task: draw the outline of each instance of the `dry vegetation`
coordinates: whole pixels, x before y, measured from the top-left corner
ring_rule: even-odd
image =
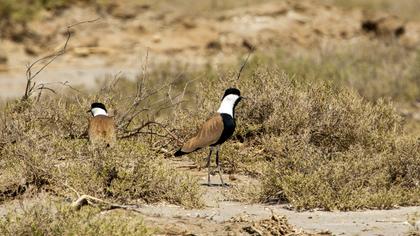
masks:
[[[198,125],[204,114],[216,107],[218,94],[212,91],[219,91],[228,86],[234,85],[238,87],[249,97],[240,107],[237,113],[239,118],[239,128],[233,144],[223,147],[225,172],[236,173],[240,172],[255,176],[261,180],[263,186],[252,186],[248,192],[241,189],[241,193],[248,193],[258,201],[273,201],[288,202],[298,209],[307,209],[314,208],[348,210],[364,208],[389,208],[399,205],[417,205],[420,200],[420,143],[418,137],[418,122],[408,117],[403,118],[395,108],[413,107],[420,98],[420,85],[418,65],[419,56],[417,52],[403,48],[398,43],[384,44],[379,41],[367,41],[352,45],[317,50],[304,54],[281,51],[271,56],[257,54],[249,65],[247,72],[238,82],[235,75],[214,75],[210,82],[204,82],[198,90],[207,92],[195,103],[199,108],[197,120],[194,124]],[[200,163],[204,154],[195,154],[195,160]],[[256,190],[261,192],[256,198]]]
[[[261,202],[285,202],[300,210],[318,208],[327,210],[388,209],[394,206],[420,205],[420,130],[418,122],[400,113],[400,109],[413,109],[420,99],[420,52],[405,48],[394,41],[367,40],[344,46],[336,45],[304,52],[283,49],[270,54],[254,53],[241,77],[237,78],[237,65],[216,69],[212,67],[191,71],[172,65],[162,65],[157,72],[145,73],[133,80],[116,77],[110,79],[94,94],[71,88],[57,94],[41,89],[29,99],[9,101],[0,107],[0,202],[29,197],[43,191],[60,199],[75,199],[78,194],[88,194],[114,203],[133,204],[167,202],[192,208],[203,207],[201,189],[196,178],[169,165],[166,160],[185,137],[217,108],[221,95],[226,87],[237,86],[246,97],[237,110],[238,128],[232,141],[221,149],[224,172],[231,174],[241,173],[254,177],[260,183],[242,191],[236,198]],[[42,235],[93,235],[103,232],[122,235],[131,234],[150,234],[138,216],[116,212],[104,214],[97,208],[84,208],[80,211],[74,211],[60,201],[50,208],[44,204],[10,213],[0,220],[0,233],[7,235],[23,235],[31,233]],[[105,103],[117,121],[119,138],[118,145],[111,149],[101,150],[90,147],[86,139],[87,120],[89,116],[86,111],[94,100]],[[199,166],[203,164],[204,151],[189,155]],[[116,223],[116,217],[128,217],[124,224]],[[10,21],[21,20],[18,16],[10,16]]]
[[[86,207],[79,211],[75,211],[69,206],[59,202],[48,201],[41,203],[37,203],[32,206],[20,207],[16,209],[12,209],[6,216],[0,219],[0,233],[3,235],[152,235],[152,231],[145,226],[141,217],[137,214],[118,211],[102,212],[102,214],[98,208]]]
[[[252,75],[237,81],[226,79],[231,82],[214,83],[207,91],[217,91],[230,84],[236,84],[249,98],[238,110],[239,125],[234,144],[224,147],[223,154],[228,173],[243,172],[260,177],[262,184],[259,200],[266,201],[285,201],[300,209],[318,208],[347,210],[365,208],[388,208],[398,205],[419,204],[419,177],[420,145],[416,137],[404,134],[402,120],[391,103],[381,100],[369,102],[350,90],[334,86],[327,82],[302,82],[297,78],[293,79],[288,75],[272,68],[268,69],[261,68],[254,71]],[[210,93],[203,101],[214,101],[203,105],[200,110],[204,112],[216,104],[215,95]]]
[[[379,40],[363,40],[352,44],[338,45],[332,44],[328,46],[308,52],[296,53],[291,53],[287,51],[280,51],[271,56],[263,55],[258,55],[256,60],[254,60],[254,66],[270,64],[286,71],[288,74],[293,75],[300,80],[304,80],[309,82],[316,81],[329,81],[335,85],[342,87],[347,87],[355,90],[363,97],[373,102],[381,98],[390,99],[400,104],[405,105],[404,103],[413,103],[420,98],[420,85],[419,72],[420,55],[419,51],[405,48],[397,42],[393,42],[385,43]]]
[[[47,190],[59,195],[70,195],[75,189],[82,194],[88,194],[103,198],[110,198],[124,202],[141,199],[146,202],[154,202],[162,200],[191,207],[200,207],[200,192],[196,180],[184,173],[178,173],[164,163],[163,155],[151,150],[153,146],[168,139],[167,133],[163,133],[161,140],[155,141],[159,132],[170,132],[159,129],[161,126],[151,127],[155,124],[145,125],[153,120],[154,112],[159,111],[166,102],[158,97],[156,90],[137,96],[137,89],[131,90],[132,96],[126,96],[130,89],[126,89],[127,93],[122,93],[124,81],[120,81],[121,86],[113,84],[113,90],[101,89],[99,95],[95,97],[76,94],[46,96],[37,101],[36,99],[27,101],[23,100],[9,102],[2,108],[1,155],[2,174],[1,179],[2,200],[32,191]],[[120,136],[124,137],[114,149],[106,150],[99,150],[89,147],[85,135],[89,114],[85,112],[91,101],[98,100],[105,101],[116,114],[115,118],[120,129]],[[147,99],[153,97],[154,103],[149,105]],[[143,135],[151,132],[152,136]],[[137,103],[133,104],[137,97]]]
[[[114,235],[144,235],[149,234],[138,213],[128,214],[110,212],[106,215],[98,214],[103,210],[114,206],[109,204],[92,209],[84,209],[80,212],[71,209],[70,204],[61,202],[65,199],[74,201],[84,193],[114,204],[135,205],[145,203],[168,202],[189,208],[202,206],[201,191],[197,179],[186,173],[181,173],[166,163],[161,150],[167,142],[173,142],[170,127],[154,118],[166,108],[175,106],[180,97],[174,96],[169,100],[167,96],[169,84],[165,84],[158,87],[149,86],[143,77],[138,79],[137,87],[123,78],[115,77],[103,85],[96,95],[86,95],[78,90],[70,89],[64,94],[55,94],[50,91],[39,90],[28,99],[10,101],[2,106],[0,140],[0,163],[2,171],[0,175],[0,199],[2,203],[15,199],[29,199],[42,191],[53,197],[58,204],[48,207],[49,203],[43,203],[27,209],[10,211],[6,217],[1,219],[0,225],[1,235],[24,235],[28,233],[43,235],[72,235],[81,233],[85,235],[96,235],[101,232]],[[104,101],[116,118],[120,140],[116,146],[110,149],[100,149],[89,146],[86,137],[87,122],[90,114],[86,112],[91,102],[97,100]],[[128,219],[122,225],[120,216]]]
[[[240,79],[228,69],[217,71],[210,69],[196,72],[182,71],[171,66],[162,67],[162,71],[140,76],[135,82],[116,77],[108,80],[94,96],[73,89],[59,94],[45,93],[28,100],[11,101],[2,107],[1,125],[1,192],[3,201],[44,191],[56,196],[75,199],[75,191],[119,203],[159,202],[164,201],[190,207],[202,207],[200,188],[197,179],[168,165],[164,159],[194,127],[198,126],[218,105],[220,95],[226,87],[237,86],[247,97],[237,111],[238,129],[233,140],[222,148],[223,165],[227,174],[243,173],[254,177],[262,183],[240,192],[251,193],[245,200],[264,202],[287,202],[297,209],[350,210],[372,208],[388,208],[420,204],[420,144],[415,132],[405,132],[406,122],[396,110],[395,106],[387,97],[408,106],[413,99],[418,97],[418,91],[414,85],[418,82],[417,58],[403,63],[406,74],[398,82],[401,89],[380,90],[383,94],[378,95],[376,90],[360,90],[364,87],[350,86],[368,78],[368,87],[392,88],[396,78],[383,71],[392,69],[380,66],[395,57],[405,57],[404,50],[394,54],[383,54],[382,63],[365,70],[357,67],[372,64],[369,54],[340,53],[337,61],[328,56],[318,61],[310,57],[305,58],[279,59],[265,67],[263,60],[270,60],[257,55],[250,63]],[[116,148],[100,151],[89,147],[85,135],[88,115],[86,111],[91,101],[102,101],[107,104],[118,122],[120,139]],[[28,222],[16,220],[18,214],[8,216],[8,220],[18,225],[13,227],[3,220],[3,230],[27,230]],[[191,157],[201,165],[205,153],[199,151]],[[376,53],[383,53],[383,47],[372,47]],[[65,215],[76,225],[80,224],[69,215]],[[166,78],[170,78],[173,82],[162,85]],[[56,230],[39,225],[40,230]],[[393,69],[401,66],[394,60]],[[156,121],[159,125],[144,125]],[[343,67],[347,61],[355,62]],[[45,209],[34,209],[45,213]],[[186,103],[180,103],[183,97]]]

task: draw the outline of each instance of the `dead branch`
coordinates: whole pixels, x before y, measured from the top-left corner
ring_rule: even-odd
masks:
[[[114,77],[114,78],[111,82],[111,87],[115,87],[118,82],[120,81],[122,73],[122,71],[119,71]]]
[[[42,94],[42,90],[47,90],[55,94],[57,94],[57,92],[53,89],[47,86],[57,84],[64,86],[65,87],[71,88],[70,89],[79,93],[83,93],[82,92],[71,86],[69,81],[64,81],[66,82],[58,82],[42,83],[38,85],[36,89],[40,91],[38,95],[37,101],[39,101],[40,98]]]
[[[136,117],[141,113],[150,109],[146,108],[145,108],[139,111],[135,111],[141,103],[143,101],[147,99],[147,95],[145,98],[144,95],[145,94],[144,87],[144,82],[146,78],[147,74],[148,57],[149,53],[149,48],[147,48],[145,60],[145,62],[142,68],[142,73],[141,71],[142,76],[140,80],[137,81],[136,88],[136,94],[131,105],[121,117],[118,123],[119,123],[118,128],[121,129],[127,129],[135,117]],[[134,114],[130,114],[133,113],[134,111]]]
[[[140,131],[135,134],[141,134],[152,135],[164,138],[166,138],[169,136],[161,134],[160,133],[149,130],[150,131]]]
[[[173,92],[173,89],[178,80],[176,79],[161,84],[153,88],[149,88],[145,85],[147,84],[148,71],[149,49],[147,49],[144,62],[141,68],[141,77],[137,79],[135,97],[131,97],[127,108],[116,116],[116,125],[119,133],[118,137],[123,139],[145,134],[162,138],[165,140],[176,141],[178,144],[183,142],[165,125],[155,121],[154,117],[166,109],[171,109],[179,107],[180,104],[184,102],[184,96],[190,83],[196,80],[190,81],[187,82],[184,87],[178,94]],[[141,123],[136,128],[133,124],[138,122],[140,119]],[[114,82],[112,86],[117,85]],[[153,128],[158,128],[157,130],[153,130]],[[143,115],[145,117],[138,118]]]
[[[242,72],[245,67],[246,66],[250,56],[254,51],[255,49],[253,46],[250,51],[249,51],[247,56],[244,62],[241,66],[237,76],[237,80],[239,80]]]
[[[59,57],[66,53],[67,47],[70,40],[72,34],[71,33],[70,29],[76,26],[87,23],[91,23],[96,21],[100,19],[101,18],[97,18],[97,19],[78,22],[74,24],[70,25],[66,27],[66,34],[67,34],[65,42],[63,47],[59,50],[51,54],[38,59],[32,63],[27,66],[26,74],[27,82],[26,84],[24,96],[23,95],[22,100],[28,100],[31,96],[33,93],[35,89],[37,89],[41,90],[46,89],[45,85],[41,84],[40,87],[36,87],[37,84],[34,80],[44,69]],[[32,71],[33,67],[37,65],[39,63],[43,62],[46,61],[46,63],[39,68],[34,74]]]
[[[108,93],[113,91],[116,85],[117,85],[121,78],[123,74],[122,71],[119,71],[119,72],[115,74],[110,82],[106,83],[105,82],[101,88],[100,87],[100,92],[103,93]]]
[[[153,123],[153,121],[149,121],[144,123],[138,127],[128,131],[127,133],[129,134],[126,134],[118,138],[122,138],[120,139],[131,137],[137,135],[140,131]]]
[[[70,89],[79,93],[84,93],[70,85],[70,82],[68,81],[64,81],[66,82],[55,82],[53,83],[61,84],[63,86],[70,88]],[[48,84],[53,84],[51,83],[45,83]]]
[[[40,100],[42,93],[43,90],[47,90],[55,94],[56,94],[56,91],[48,87],[47,88],[45,84],[40,84],[40,85],[38,89],[39,90],[41,91],[38,93],[37,100],[38,101]]]
[[[147,108],[143,108],[140,110],[136,111],[139,107],[141,104],[145,103],[148,99],[154,95],[158,94],[166,88],[174,84],[174,82],[169,82],[152,91],[147,93],[146,95],[144,91],[140,95],[135,97],[133,102],[130,106],[125,112],[119,119],[117,123],[120,124],[116,127],[121,130],[126,130],[128,127],[137,116],[142,112],[151,110],[155,105],[159,105],[159,103],[164,102],[167,98],[159,100],[150,105],[149,104]],[[176,105],[171,105],[174,106]]]
[[[132,205],[122,205],[114,203],[109,202],[92,196],[83,194],[77,200],[72,203],[71,206],[77,210],[79,210],[82,206],[87,205],[89,205],[96,206],[100,204],[105,205],[110,209],[123,209],[141,213],[141,211],[137,208],[140,206]]]
[[[148,64],[149,48],[146,49],[145,63],[143,64],[142,71],[142,77],[140,81],[137,81],[137,92],[136,97],[141,97],[141,95],[143,92],[144,86],[144,82],[147,78]]]
[[[158,122],[153,121],[149,121],[134,129],[129,131],[128,134],[122,136],[119,138],[127,138],[132,137],[137,135],[146,133],[147,134],[157,134],[156,132],[146,131],[141,131],[145,128],[151,126],[149,125],[154,125],[158,126],[163,129],[166,133],[167,135],[162,136],[165,137],[170,137],[175,140],[179,143],[183,143],[183,141],[181,140],[172,132],[164,125]]]

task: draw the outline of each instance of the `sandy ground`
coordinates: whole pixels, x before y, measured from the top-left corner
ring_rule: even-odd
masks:
[[[202,220],[201,224],[206,224],[216,226],[232,219],[240,217],[255,220],[268,218],[273,214],[285,216],[291,224],[298,228],[302,229],[306,232],[315,233],[329,232],[334,235],[387,235],[391,236],[402,235],[406,235],[413,226],[409,224],[408,220],[409,216],[420,212],[420,207],[407,207],[390,210],[379,210],[355,212],[324,212],[320,211],[302,212],[298,212],[287,210],[281,205],[260,205],[262,204],[247,205],[236,202],[224,201],[218,203],[218,207],[211,207],[201,210],[187,210],[174,206],[147,206],[140,209],[145,213],[152,215],[146,217],[146,222],[152,224],[158,222],[158,227],[179,227],[178,231],[188,230],[192,233],[201,233],[205,234],[202,229],[191,230],[188,226],[197,219]],[[417,220],[417,227],[420,227],[420,220]],[[209,226],[202,226],[204,229]],[[157,222],[156,218],[160,218]]]
[[[187,226],[199,218],[201,227],[193,227],[191,233],[207,235],[202,231],[209,228],[224,224],[232,219],[248,219],[253,221],[268,218],[273,214],[285,216],[292,225],[305,231],[311,233],[330,233],[334,235],[387,235],[391,236],[404,235],[414,226],[409,223],[409,217],[420,213],[420,207],[405,207],[389,210],[373,210],[344,212],[310,211],[298,212],[288,209],[288,205],[246,204],[227,200],[226,194],[230,189],[217,186],[208,187],[204,185],[207,181],[206,170],[199,171],[188,168],[194,164],[185,159],[176,161],[173,161],[174,165],[181,166],[182,171],[188,171],[199,177],[205,191],[204,197],[206,208],[197,210],[188,210],[177,206],[164,204],[156,205],[148,205],[140,208],[149,223],[156,222],[156,218],[165,219],[157,221],[160,227],[168,227],[175,230],[178,226],[178,232],[183,232],[187,229],[192,229]],[[236,176],[240,182],[230,182],[234,185],[249,182],[249,177],[243,176]],[[219,176],[212,176],[212,184],[220,185]],[[420,228],[420,218],[417,218],[415,224]],[[224,174],[224,180],[228,180],[228,176]]]
[[[59,84],[63,83],[67,83],[75,88],[80,86],[87,89],[87,91],[95,89],[98,83],[104,79],[118,75],[123,75],[132,80],[140,71],[136,68],[106,67],[107,68],[97,67],[90,68],[70,67],[62,68],[56,67],[52,67],[41,74],[35,81],[40,84],[43,83],[57,91],[67,88]],[[12,99],[18,97],[23,96],[26,84],[25,69],[24,67],[21,71],[16,71],[5,74],[0,74],[0,99]]]

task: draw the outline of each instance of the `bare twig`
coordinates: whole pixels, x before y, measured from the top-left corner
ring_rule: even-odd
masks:
[[[142,67],[142,76],[140,81],[137,81],[137,92],[136,97],[141,97],[143,92],[144,86],[144,82],[147,78],[148,73],[148,62],[149,52],[149,48],[147,48],[146,51],[145,61]]]
[[[169,130],[168,130],[166,126],[165,126],[160,123],[155,122],[155,124],[159,126],[166,131],[168,135],[169,135],[175,140],[180,143],[183,143],[183,140],[181,140],[174,134]]]
[[[49,65],[57,58],[62,55],[66,53],[66,51],[69,41],[71,37],[71,33],[70,29],[76,26],[86,23],[91,23],[96,21],[100,19],[101,18],[99,18],[92,20],[82,21],[66,27],[66,34],[67,34],[65,42],[63,47],[59,50],[51,54],[36,60],[32,63],[27,66],[26,74],[27,80],[24,96],[23,95],[22,100],[27,100],[32,95],[36,85],[36,82],[34,82],[34,79]],[[46,63],[39,68],[34,74],[32,71],[33,67],[37,65],[39,63],[44,61],[46,61]],[[46,89],[45,85],[40,84],[42,86],[37,88],[41,90]]]
[[[133,119],[137,117],[139,113],[136,113],[136,109],[145,101],[152,96],[157,94],[163,90],[165,88],[172,85],[175,82],[169,82],[150,92],[144,95],[136,96],[136,97],[131,105],[126,111],[119,119],[118,124],[119,122],[118,129],[122,129],[124,130],[128,128],[128,127],[131,123]],[[148,106],[148,108],[144,108],[140,111],[146,111],[151,109],[155,105],[162,101],[161,100],[153,104]]]
[[[99,17],[97,18],[92,20],[88,20],[75,23],[67,27],[69,29],[82,24],[88,23],[92,23],[97,21],[101,19],[101,17]]]
[[[127,132],[129,134],[126,134],[120,137],[121,138],[126,138],[131,137],[137,135],[140,131],[153,123],[153,121],[149,121],[144,123],[138,127]]]
[[[114,203],[109,202],[92,196],[83,194],[85,195],[80,196],[77,200],[72,203],[71,206],[77,210],[78,210],[84,205],[88,205],[86,204],[93,205],[102,204],[106,205],[111,209],[123,209],[137,212],[142,213],[139,209],[138,210],[139,206],[133,205],[122,205]]]
[[[69,185],[67,184],[67,180],[65,184],[64,182],[63,185],[71,190],[76,193],[77,197],[80,198],[81,194],[75,189]]]
[[[183,74],[178,75],[175,79],[164,83],[162,83],[155,87],[149,88],[146,86],[147,82],[148,71],[149,49],[147,49],[143,65],[141,67],[141,77],[137,79],[136,92],[128,101],[128,107],[122,112],[117,115],[116,122],[119,134],[118,138],[128,138],[140,135],[150,135],[151,139],[150,143],[153,143],[153,136],[161,137],[166,142],[167,140],[183,143],[167,126],[155,121],[155,117],[159,115],[163,111],[167,109],[177,109],[183,101],[189,84],[199,79],[187,81],[182,91],[181,89],[178,94],[174,92],[175,85],[180,80],[176,79]],[[138,120],[143,123],[138,124]],[[137,125],[132,124],[137,123]]]
[[[138,135],[139,134],[157,134],[156,132],[146,131],[142,131],[143,129],[152,125],[154,125],[158,126],[164,130],[167,134],[167,135],[163,137],[168,137],[168,136],[180,143],[184,142],[181,140],[172,132],[164,125],[158,122],[153,121],[149,121],[134,129],[129,131],[128,134],[122,136],[119,138],[127,138]],[[159,135],[157,136],[161,136],[163,135]]]
[[[45,84],[40,84],[37,89],[40,90],[39,95],[38,93],[37,101],[39,101],[41,97],[42,93],[43,90],[47,90],[55,94],[56,94],[56,91],[48,87],[47,88]]]
[[[248,61],[250,56],[254,51],[254,48],[250,48],[252,49],[249,51],[247,56],[244,62],[241,66],[237,76],[237,80],[239,80],[242,72],[247,64]]]
[[[116,85],[120,80],[122,73],[122,71],[119,71],[114,77],[114,78],[111,82],[111,86],[113,87],[117,86]]]

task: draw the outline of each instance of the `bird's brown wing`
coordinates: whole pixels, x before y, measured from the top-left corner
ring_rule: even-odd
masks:
[[[111,146],[115,143],[116,139],[116,133],[114,121],[112,117],[104,116],[100,115],[92,118],[91,119],[89,123],[88,132],[89,139],[92,144],[104,143]]]
[[[182,152],[189,153],[201,148],[214,144],[218,141],[222,134],[224,128],[222,116],[218,113],[214,115],[203,124],[201,128],[196,135],[196,136],[190,139],[185,143],[181,149]]]

